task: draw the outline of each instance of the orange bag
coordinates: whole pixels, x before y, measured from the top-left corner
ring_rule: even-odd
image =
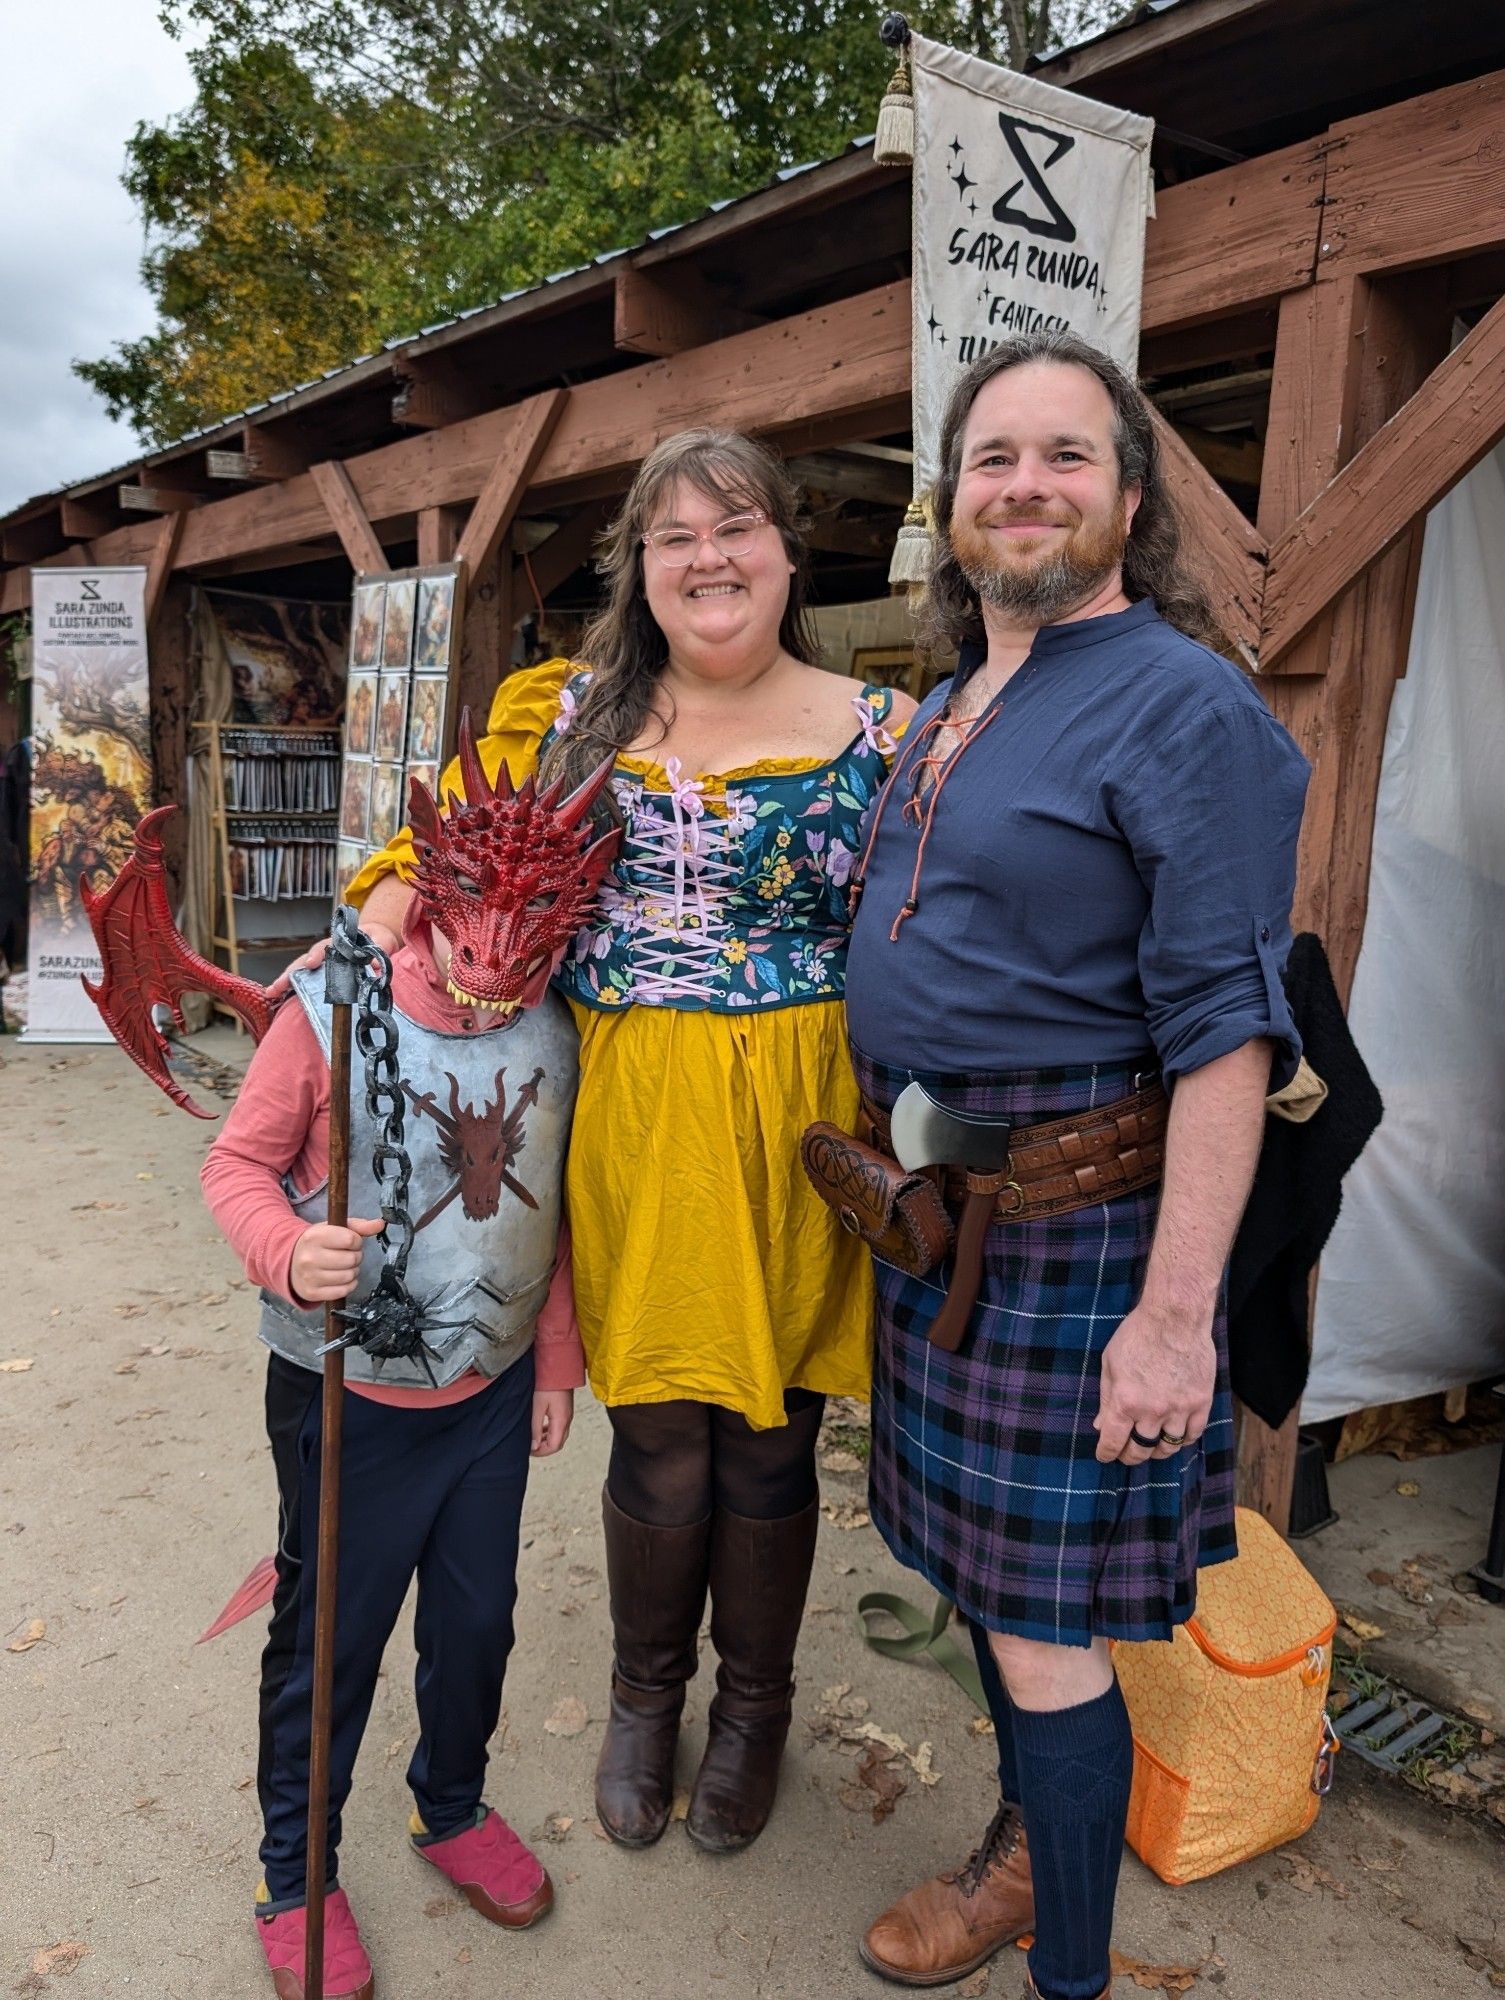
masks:
[[[1135,1756],[1127,1834],[1134,1851],[1161,1879],[1174,1885],[1196,1880],[1291,1841],[1310,1828],[1328,1785],[1336,1742],[1325,1712],[1336,1620],[1333,1605],[1287,1545],[1260,1515],[1237,1510],[1238,1557],[1201,1572],[1195,1614],[1168,1642],[1117,1643],[1113,1657],[1132,1722]]]

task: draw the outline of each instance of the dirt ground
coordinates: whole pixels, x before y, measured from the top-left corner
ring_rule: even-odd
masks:
[[[196,1170],[214,1129],[170,1109],[113,1050],[24,1047],[0,1041],[0,1113],[9,1136],[0,1367],[0,1992],[183,2000],[262,1993],[264,1974],[247,1913],[257,1874],[253,1719],[259,1620],[200,1647],[193,1642],[274,1535],[271,1470],[260,1427],[261,1358],[252,1295],[199,1204]],[[394,1638],[347,1815],[342,1877],[360,1914],[385,2000],[440,1993],[455,2000],[618,2000],[875,2000],[885,1989],[861,1968],[853,1947],[865,1922],[911,1882],[964,1857],[994,1798],[990,1742],[942,1673],[877,1659],[858,1639],[852,1607],[865,1588],[910,1588],[862,1516],[861,1469],[830,1470],[783,1795],[770,1831],[742,1857],[702,1857],[674,1826],[655,1850],[627,1854],[600,1838],[591,1804],[609,1652],[598,1508],[608,1426],[587,1395],[566,1453],[536,1470],[529,1496],[515,1654],[489,1796],[545,1854],[559,1890],[555,1917],[521,1938],[494,1932],[406,1849],[403,1771],[414,1737],[409,1636]],[[1186,1889],[1169,1890],[1126,1856],[1117,1930],[1120,1951],[1167,1974],[1121,1974],[1114,1994],[1218,1990],[1229,2000],[1420,2000],[1505,1987],[1501,1841],[1475,1820],[1440,1808],[1347,1757],[1317,1827],[1294,1849]],[[876,1825],[854,1782],[859,1752],[835,1724],[837,1711],[872,1721],[916,1753],[891,1814]],[[1022,1971],[1012,1952],[962,1990],[1017,1998]],[[709,1675],[692,1687],[683,1771],[701,1743]],[[220,1030],[200,1044],[234,1057],[237,1044]]]

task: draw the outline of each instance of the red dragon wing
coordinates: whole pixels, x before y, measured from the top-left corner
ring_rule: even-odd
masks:
[[[257,1042],[267,1032],[273,1010],[263,987],[216,967],[193,952],[173,921],[167,890],[159,826],[177,807],[168,804],[145,815],[136,827],[134,853],[103,890],[93,890],[86,873],[80,876],[79,890],[103,963],[103,978],[97,987],[84,977],[82,984],[115,1039],[141,1070],[177,1104],[199,1118],[214,1117],[196,1103],[168,1072],[167,1044],[153,1021],[153,1007],[166,1006],[181,1031],[186,1028],[180,1004],[183,993],[202,992],[220,999],[238,1015]]]

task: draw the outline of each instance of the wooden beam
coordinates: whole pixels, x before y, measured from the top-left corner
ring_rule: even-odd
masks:
[[[486,407],[484,400],[466,383],[456,363],[420,356],[394,357],[394,369],[401,383],[392,400],[392,422],[410,430],[439,429],[475,416]]]
[[[463,510],[452,507],[427,507],[419,509],[417,523],[417,559],[420,566],[425,567],[448,563],[454,558],[464,523]]]
[[[274,429],[263,423],[247,423],[242,430],[242,454],[251,468],[251,477],[263,481],[285,481],[306,472],[312,460],[324,455],[323,448],[310,449],[306,441],[300,437],[296,423],[290,420],[281,423]]]
[[[58,557],[59,546],[68,539],[61,526],[59,509],[51,509],[6,526],[0,536],[0,555],[6,563],[29,565],[45,558],[62,559]]]
[[[809,453],[788,458],[786,462],[790,474],[806,486],[820,492],[863,500],[873,504],[907,508],[914,484],[912,468],[843,456],[833,451],[825,454]]]
[[[526,562],[518,561],[514,566],[512,580],[513,602],[533,606],[535,589],[545,599],[589,559],[598,536],[612,512],[611,504],[603,499],[587,503],[569,520],[561,524],[550,537],[531,552]]]
[[[1505,303],[1502,299],[1272,546],[1265,604],[1264,656],[1278,659],[1337,596],[1420,519],[1505,436]]]
[[[1262,307],[1163,333],[1147,333],[1141,345],[1139,360],[1141,377],[1153,378],[1197,368],[1216,366],[1273,351],[1276,341],[1277,309]]]
[[[168,580],[164,572],[164,586],[153,606],[149,604],[147,658],[153,806],[185,803],[189,718],[196,689],[192,672],[191,585],[183,578]],[[182,873],[188,845],[188,815],[182,810],[171,815],[161,830],[170,901],[176,906],[182,887]],[[183,515],[171,516],[152,532],[162,534],[182,525]]]
[[[716,424],[763,434],[778,448],[810,449],[907,430],[911,337],[908,282],[898,282],[669,359],[651,361],[577,386],[533,476],[529,498],[542,509],[622,492],[643,456],[664,434],[696,424]],[[369,520],[379,523],[428,507],[469,501],[480,492],[519,420],[520,405],[488,413],[442,432],[404,439],[343,461]],[[178,567],[199,573],[255,552],[320,538],[330,521],[312,475],[304,474],[206,503],[187,518]],[[147,560],[150,530],[126,528],[103,538],[95,553],[101,564]],[[29,576],[19,570],[0,579],[0,610],[23,608],[29,601]]]
[[[116,490],[117,501],[121,510],[128,513],[143,513],[160,514],[191,511],[200,506],[204,496],[196,492],[155,485],[129,483],[119,485]]]
[[[519,407],[517,419],[478,496],[456,550],[456,559],[464,563],[473,579],[487,570],[517,511],[530,480],[563,416],[570,399],[570,391],[554,389],[532,398]],[[505,568],[505,580],[510,596],[510,568]]]
[[[1258,490],[1262,471],[1263,447],[1257,438],[1237,438],[1179,423],[1173,426],[1177,435],[1212,478],[1221,483],[1243,485]]]
[[[119,509],[93,499],[83,500],[71,500],[65,498],[60,505],[62,535],[69,540],[91,541],[110,532],[120,525]]]
[[[379,573],[390,568],[383,550],[344,464],[335,460],[327,460],[310,467],[310,476],[352,566],[357,573]]]
[[[1157,411],[1155,424],[1165,478],[1180,520],[1184,550],[1207,587],[1224,634],[1252,670],[1257,663],[1260,632],[1260,611],[1268,550],[1264,538],[1232,502]]]
[[[758,319],[715,298],[703,278],[690,266],[679,267],[663,277],[624,263],[616,269],[614,297],[614,345],[621,350],[659,356],[672,355],[763,323]]]
[[[186,516],[181,512],[173,512],[163,517],[157,532],[157,539],[148,566],[145,585],[144,620],[149,631],[162,603]]]
[[[1498,71],[1334,125],[1324,141],[1330,154],[1320,255],[1323,265],[1370,273],[1437,264],[1505,245],[1505,159],[1499,138],[1505,123],[1505,71]]]
[[[1146,338],[1269,305],[1311,281],[1319,250],[1326,154],[1322,140],[1314,140],[1157,192],[1157,212],[1146,227],[1142,328]]]

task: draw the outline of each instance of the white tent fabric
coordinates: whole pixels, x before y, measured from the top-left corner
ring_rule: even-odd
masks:
[[[1307,1422],[1438,1391],[1505,1371],[1505,715],[1505,447],[1500,447],[1434,510],[1427,522],[1407,674],[1395,687],[1383,756],[1367,918],[1349,1011],[1351,1030],[1385,1100],[1385,1119],[1345,1184],[1343,1209],[1319,1269],[1311,1376],[1301,1412]]]

